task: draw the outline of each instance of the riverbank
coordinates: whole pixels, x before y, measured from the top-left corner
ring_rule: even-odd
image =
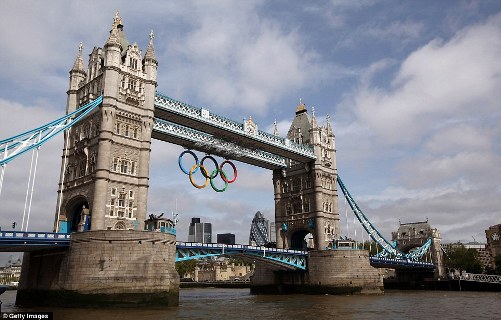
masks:
[[[401,283],[384,280],[384,290],[422,290],[455,291],[466,291],[489,292],[501,292],[501,284],[497,283],[490,283],[473,281],[457,280],[452,280],[432,281],[430,280],[417,283]],[[217,281],[219,282],[180,282],[180,288],[250,288],[251,284],[249,281],[236,282]]]
[[[501,292],[501,283],[491,283],[475,281],[470,281],[455,279],[453,280],[444,280],[440,281],[426,280],[421,282],[409,283],[399,283],[399,282],[384,280],[384,286],[385,290],[429,290],[452,291],[467,291],[490,292]]]
[[[250,281],[224,281],[210,282],[206,281],[208,282],[180,282],[180,288],[208,288],[212,287],[219,288],[250,288]]]

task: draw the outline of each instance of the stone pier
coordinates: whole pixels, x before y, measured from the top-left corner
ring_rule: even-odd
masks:
[[[158,232],[126,230],[101,230],[72,234],[70,249],[62,251],[57,250],[31,252],[24,255],[21,277],[15,304],[25,306],[82,306],[86,307],[97,306],[139,306],[144,305],[167,306],[177,306],[179,302],[179,277],[175,269],[175,235]]]
[[[370,266],[368,250],[316,250],[309,253],[307,271],[274,271],[268,268],[263,263],[256,266],[255,274],[252,279],[251,288],[251,292],[255,294],[279,294],[296,293],[319,294],[381,294],[384,292],[382,275],[380,274],[379,270]]]

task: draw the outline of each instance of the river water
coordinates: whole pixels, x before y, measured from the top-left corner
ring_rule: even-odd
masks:
[[[375,296],[293,295],[251,295],[248,289],[192,288],[180,290],[180,306],[161,309],[67,309],[61,308],[19,309],[14,304],[16,291],[9,291],[0,296],[3,312],[40,311],[52,311],[56,320],[78,320],[82,319],[101,320],[145,320],[168,319],[229,319],[233,320],[248,319],[268,320],[275,319],[285,320],[293,319],[402,319],[436,320],[449,319],[501,319],[501,292],[408,291],[387,290],[384,295]]]

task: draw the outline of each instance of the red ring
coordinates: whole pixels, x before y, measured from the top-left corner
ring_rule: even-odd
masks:
[[[220,168],[221,171],[223,171],[223,166],[226,164],[230,164],[228,165],[232,166],[234,173],[234,178],[231,180],[227,180],[226,175],[220,175],[223,180],[224,181],[231,184],[232,183],[236,181],[238,173],[237,170],[236,166],[230,161],[228,160],[226,160],[222,162],[219,168]]]

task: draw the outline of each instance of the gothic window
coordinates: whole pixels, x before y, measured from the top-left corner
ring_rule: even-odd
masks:
[[[125,223],[123,221],[119,221],[115,224],[114,229],[117,230],[125,230],[126,228]],[[120,213],[123,215],[123,212]]]
[[[289,192],[289,187],[287,182],[284,182],[283,187],[283,192],[285,193]]]
[[[300,213],[302,212],[301,203],[302,202],[297,201],[299,202],[295,202],[293,205],[293,209],[294,213]]]
[[[136,125],[133,130],[133,138],[137,139],[138,137],[138,128]]]
[[[114,215],[115,199],[111,199],[110,204],[110,208],[109,215],[112,216]]]
[[[121,193],[119,196],[118,201],[118,207],[122,209],[123,208],[125,207],[125,193]]]
[[[123,76],[121,82],[121,86],[124,90],[126,86],[126,78],[124,77]]]
[[[120,133],[120,126],[121,124],[118,120],[116,123],[115,129],[115,133],[119,135]]]
[[[123,159],[122,161],[121,159],[120,168],[120,173],[124,173],[124,174],[128,173],[128,160]]]
[[[131,79],[129,79],[128,88],[129,89],[132,91],[135,91],[136,89],[136,81]]]
[[[297,179],[293,179],[293,183],[292,188],[293,191],[299,191],[301,187],[301,179],[299,178],[295,178]]]
[[[89,129],[89,125],[85,125],[83,131],[83,138],[89,138],[89,134],[90,130]]]
[[[309,177],[307,177],[305,181],[305,188],[308,189],[312,187],[311,182],[311,178]]]
[[[292,208],[290,204],[287,204],[286,209],[286,211],[287,215],[291,215],[292,213]]]
[[[125,215],[123,210],[119,210],[117,213],[117,216],[123,218]]]
[[[304,210],[304,212],[309,212],[310,210],[310,205],[309,200],[305,200],[303,204]]]
[[[97,154],[93,153],[90,160],[90,170],[88,171],[93,172],[95,171],[96,161],[96,155]]]
[[[135,191],[131,190],[129,192],[129,198],[133,199],[134,197],[134,192]]]
[[[138,67],[138,63],[137,59],[130,57],[129,62],[130,66],[132,69],[136,69],[136,71]]]
[[[130,174],[133,175],[135,175],[136,164],[133,160],[131,163],[131,170]]]
[[[128,137],[129,135],[129,125],[125,125],[125,130],[124,135]]]
[[[129,201],[128,208],[128,218],[132,218],[133,205],[133,201]]]
[[[118,158],[114,158],[113,165],[113,170],[114,172],[118,172],[119,160]]]
[[[86,162],[85,160],[81,160],[80,163],[79,173],[79,177],[83,177],[84,176],[86,172],[85,173],[86,169]]]

